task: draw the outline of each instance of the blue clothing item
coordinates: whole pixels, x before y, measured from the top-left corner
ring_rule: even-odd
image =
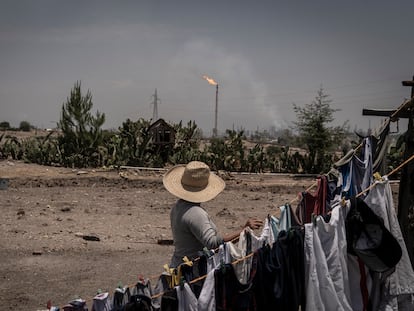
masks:
[[[349,159],[347,163],[345,159],[338,169],[342,175],[342,191],[345,197],[348,198],[355,196],[360,193],[364,190],[368,188],[373,182],[373,173],[372,156],[371,137],[366,137],[363,142],[363,147],[360,158],[354,153]]]
[[[270,217],[270,225],[273,233],[274,239],[275,240],[277,240],[279,233],[283,230],[287,231],[286,230],[290,229],[292,225],[291,218],[291,207],[288,203],[279,207],[281,213],[279,217],[271,216]]]

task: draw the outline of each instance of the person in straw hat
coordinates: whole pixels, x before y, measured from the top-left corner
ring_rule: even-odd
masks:
[[[170,214],[171,225],[175,249],[171,261],[170,267],[176,267],[182,263],[182,259],[185,255],[190,259],[194,259],[203,248],[212,249],[216,248],[223,243],[238,237],[245,227],[256,229],[262,225],[262,221],[253,218],[247,220],[244,227],[233,233],[223,236],[218,233],[216,226],[212,221],[206,211],[201,207],[201,203],[209,201],[213,199],[225,189],[225,181],[217,175],[211,172],[209,166],[203,162],[193,161],[185,165],[177,165],[167,171],[163,178],[163,182],[164,186],[170,193],[178,198],[178,200],[173,207]]]

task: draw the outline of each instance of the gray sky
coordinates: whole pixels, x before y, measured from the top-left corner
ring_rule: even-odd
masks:
[[[60,118],[61,109],[76,81],[81,81],[84,94],[89,89],[93,96],[93,114],[98,110],[106,114],[105,128],[118,128],[126,119],[151,118],[153,113],[152,96],[156,87],[161,102],[158,106],[158,116],[172,122],[193,120],[207,134],[211,134],[214,123],[215,88],[201,77],[205,74],[218,82],[218,129],[221,133],[227,128],[264,129],[271,126],[288,127],[295,118],[291,103],[302,106],[312,101],[321,84],[332,101],[332,107],[341,109],[335,115],[338,125],[349,119],[351,128],[365,129],[379,125],[381,118],[362,116],[362,108],[395,108],[410,96],[410,89],[401,85],[401,81],[411,79],[414,73],[414,37],[412,16],[414,5],[413,0],[339,1],[330,0],[294,1],[262,0],[255,1],[235,0],[220,1],[174,0],[87,1],[73,0],[0,0],[0,121],[9,121],[14,127],[24,120],[40,127],[53,127]]]

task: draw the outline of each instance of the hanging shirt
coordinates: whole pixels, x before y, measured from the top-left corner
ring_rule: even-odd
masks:
[[[112,307],[108,292],[103,292],[105,293],[98,294],[93,298],[93,302],[92,306],[91,311],[111,311],[112,309]]]
[[[342,175],[342,190],[348,199],[349,198],[355,196],[359,193],[368,188],[373,182],[372,153],[371,139],[371,137],[364,138],[363,143],[362,152],[360,156],[356,155],[354,150],[353,153],[349,153],[342,159],[335,164],[335,166],[339,166],[338,169]]]
[[[312,215],[320,215],[324,216],[327,212],[326,208],[327,190],[327,177],[323,175],[317,177],[317,188],[314,192],[306,191],[301,193],[301,197],[302,197],[296,210],[296,215],[300,225],[302,225],[311,222]]]
[[[401,247],[402,252],[402,256],[399,262],[396,266],[395,272],[386,278],[383,283],[383,291],[380,295],[379,305],[377,310],[414,310],[414,274],[398,220],[393,203],[392,192],[388,179],[383,177],[383,181],[377,181],[375,187],[372,188],[367,196],[364,200],[373,211],[384,220],[384,225],[398,241]]]
[[[252,311],[257,311],[256,302],[251,281],[246,284],[241,284],[235,275],[233,265],[229,264],[225,264],[220,268],[215,270],[215,283],[216,305],[216,310],[229,310]],[[254,278],[253,273],[250,277]]]
[[[178,302],[178,311],[197,311],[198,309],[198,304],[196,296],[195,296],[187,282],[180,286],[176,286],[176,290]]]
[[[208,273],[202,288],[200,295],[198,299],[198,310],[201,311],[216,311],[215,297],[214,272],[215,274],[214,269]]]
[[[351,311],[350,298],[350,292],[348,276],[347,259],[347,250],[345,226],[345,210],[340,205],[336,205],[333,209],[328,223],[320,216],[315,219],[315,223],[305,224],[305,239],[304,243],[306,263],[305,268],[306,304],[306,310],[321,310],[319,311],[342,310]]]
[[[291,207],[288,203],[279,207],[280,211],[280,217],[270,216],[270,224],[272,231],[274,239],[274,242],[278,237],[280,231],[284,230],[286,231],[290,229],[292,225],[291,216]]]

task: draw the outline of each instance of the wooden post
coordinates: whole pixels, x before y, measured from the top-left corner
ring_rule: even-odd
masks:
[[[402,168],[399,188],[398,211],[398,218],[407,249],[413,267],[414,269],[414,164],[412,161]],[[414,107],[408,107],[407,111],[409,115],[408,127],[407,131],[404,135],[405,148],[404,155],[404,161],[414,154]],[[402,86],[411,86],[411,101],[414,101],[414,75],[412,81],[403,81]]]

